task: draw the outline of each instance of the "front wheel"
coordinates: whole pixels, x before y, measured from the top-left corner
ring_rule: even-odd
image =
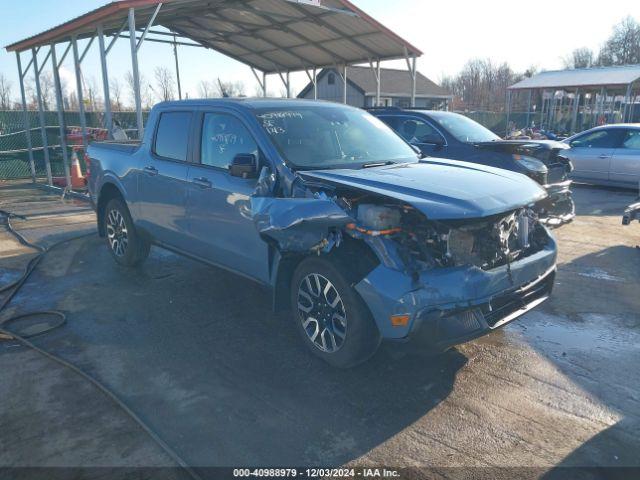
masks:
[[[374,354],[381,341],[378,330],[368,309],[338,265],[325,258],[311,257],[302,261],[294,273],[291,286],[291,302],[295,322],[304,342],[312,353],[334,366],[341,368],[349,368],[364,362]]]
[[[104,230],[106,234],[108,248],[114,259],[121,265],[130,267],[137,266],[144,262],[148,256],[150,249],[150,244],[137,233],[130,214],[125,202],[117,197],[108,202],[105,210],[104,219]]]

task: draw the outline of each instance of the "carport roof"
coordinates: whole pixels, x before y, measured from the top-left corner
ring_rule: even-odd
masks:
[[[529,78],[523,80],[509,87],[510,90],[554,88],[581,87],[594,86],[627,86],[640,78],[640,65],[627,65],[623,66],[602,67],[542,72]]]
[[[409,55],[422,56],[421,51],[358,8],[347,0],[123,0],[113,2],[44,32],[7,46],[7,51],[20,51],[67,40],[75,35],[79,38],[93,37],[98,25],[102,23],[105,34],[118,34],[127,18],[129,8],[136,8],[136,28],[144,28],[152,17],[158,5],[162,4],[154,23],[266,73],[302,70],[308,68],[403,58]]]

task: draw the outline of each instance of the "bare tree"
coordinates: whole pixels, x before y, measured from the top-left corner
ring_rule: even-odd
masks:
[[[201,80],[198,85],[198,94],[200,98],[214,98],[217,91],[213,82],[205,80]]]
[[[175,99],[175,83],[173,75],[167,67],[155,67],[154,73],[157,89],[157,94],[161,102],[162,101],[167,101]]]
[[[40,84],[41,96],[44,110],[46,111],[50,110],[54,102],[54,83],[52,74],[49,72],[44,72],[39,76]]]
[[[612,34],[603,46],[598,57],[598,64],[605,66],[612,65],[617,65],[636,64],[640,63],[640,25],[632,16],[628,16],[614,27]]]
[[[216,91],[215,92],[217,97],[244,97],[245,95],[246,87],[242,81],[221,81],[219,78],[215,87]]]
[[[594,65],[595,56],[592,50],[586,47],[582,47],[574,50],[570,55],[562,59],[564,66],[569,69],[584,68],[588,68]]]
[[[515,73],[507,63],[494,65],[490,59],[472,59],[466,63],[461,72],[452,77],[443,77],[442,86],[453,94],[457,100],[453,103],[462,108],[480,110],[503,111],[505,107],[505,99],[507,87],[523,78],[522,74]]]
[[[12,83],[6,78],[4,74],[0,72],[0,110],[8,110],[11,108],[12,100],[11,102],[12,90]]]
[[[109,85],[109,89],[111,108],[114,111],[123,111],[122,96],[122,86],[118,78],[115,77],[110,80]]]
[[[152,89],[151,85],[147,82],[143,74],[139,73],[139,78],[140,92],[142,108],[145,109],[149,109],[153,104],[153,100]],[[135,106],[135,97],[134,80],[132,72],[128,71],[125,76],[125,79],[130,93],[131,99],[131,104]]]

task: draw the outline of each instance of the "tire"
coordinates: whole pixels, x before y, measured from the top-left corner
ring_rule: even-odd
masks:
[[[309,257],[300,263],[293,274],[291,286],[291,306],[296,327],[302,337],[305,344],[311,352],[333,366],[340,368],[349,368],[365,362],[375,353],[381,342],[380,334],[368,309],[348,280],[348,276],[338,264],[325,257]]]
[[[128,209],[123,200],[119,198],[113,198],[108,202],[106,207],[103,221],[106,234],[106,239],[108,248],[112,256],[118,264],[128,267],[134,267],[143,263],[149,255],[150,248],[150,244],[138,234]]]

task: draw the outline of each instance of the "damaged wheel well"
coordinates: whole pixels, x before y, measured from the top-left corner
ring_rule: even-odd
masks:
[[[332,262],[349,265],[349,269],[341,268],[349,277],[347,279],[351,286],[355,286],[380,264],[378,258],[372,250],[365,242],[351,238],[345,237],[339,247],[322,257]],[[279,312],[287,311],[291,308],[290,301],[290,293],[292,276],[299,263],[310,255],[289,254],[282,257],[279,263],[273,294],[273,301],[274,311]]]

